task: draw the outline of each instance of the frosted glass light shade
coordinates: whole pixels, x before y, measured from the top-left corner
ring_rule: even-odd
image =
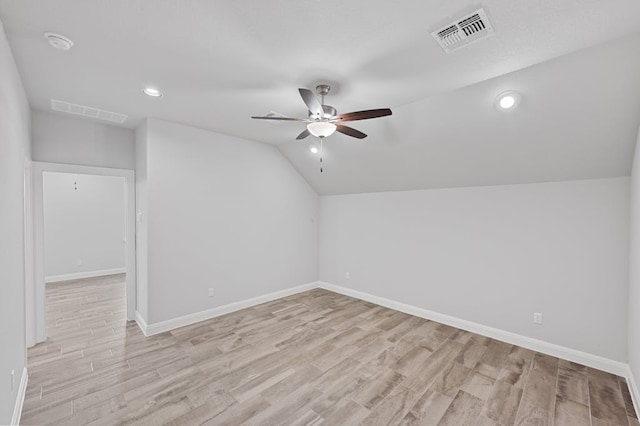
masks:
[[[328,122],[320,121],[312,122],[307,125],[307,129],[313,136],[320,137],[326,137],[332,135],[336,129],[336,125],[332,123]]]

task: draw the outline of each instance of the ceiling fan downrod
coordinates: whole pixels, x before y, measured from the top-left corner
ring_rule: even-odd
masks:
[[[320,95],[321,99],[321,105],[324,106],[325,104],[325,95],[327,95],[331,89],[330,85],[325,84],[321,84],[317,86],[316,87],[316,92]]]

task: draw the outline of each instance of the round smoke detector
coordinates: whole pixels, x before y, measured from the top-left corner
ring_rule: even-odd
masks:
[[[51,46],[57,49],[66,51],[70,50],[74,43],[68,38],[62,35],[54,33],[48,32],[44,34],[44,35],[47,40]]]

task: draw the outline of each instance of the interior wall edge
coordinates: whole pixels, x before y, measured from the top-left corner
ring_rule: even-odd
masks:
[[[149,337],[150,335],[147,330],[148,328],[147,322],[145,320],[142,314],[137,310],[136,309],[135,316],[135,321],[138,326],[142,332],[145,336],[145,337]]]
[[[626,373],[624,376],[627,380],[628,385],[636,413],[640,413],[640,391],[635,380],[632,369],[628,364]]]
[[[629,366],[629,384],[637,413],[640,403],[640,393],[636,384],[636,378],[640,379],[640,336],[638,332],[640,328],[640,316],[638,309],[640,305],[640,263],[638,259],[640,252],[640,220],[638,216],[640,212],[640,129],[637,135],[635,150],[632,163],[629,195],[630,201],[629,213],[630,217],[629,242],[628,306],[627,311],[627,346]]]
[[[27,388],[28,380],[28,371],[26,365],[23,370],[17,394],[17,396],[11,421],[10,425],[19,425],[23,406]]]

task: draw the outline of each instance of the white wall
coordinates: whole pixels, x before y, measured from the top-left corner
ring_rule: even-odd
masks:
[[[152,323],[169,319],[316,281],[318,277],[318,196],[274,146],[244,140],[186,126],[150,119],[146,128],[146,199],[136,204],[142,209],[147,202],[147,211],[142,211],[148,230],[148,320]],[[216,296],[212,298],[207,297],[208,287],[214,287]]]
[[[615,360],[626,362],[629,201],[629,178],[503,186],[447,189],[320,197],[320,280],[444,314]],[[532,312],[544,313],[544,326],[532,324]],[[345,280],[345,272],[351,273],[351,280]]]
[[[628,324],[628,359],[633,376],[636,384],[640,384],[640,145],[640,134],[639,134],[634,156],[633,166],[631,178],[630,199],[630,258],[629,267]]]
[[[24,288],[23,189],[25,158],[30,159],[29,142],[30,112],[24,89],[5,35],[3,26],[0,21],[0,237],[0,410],[0,424],[9,424],[12,418],[21,376],[26,361],[25,338]],[[11,390],[11,370],[15,371],[15,382]]]
[[[50,112],[34,111],[32,119],[32,138],[33,160],[37,161],[126,169],[135,169],[134,146],[134,134],[133,130]]]
[[[125,266],[125,203],[124,178],[120,177],[44,172],[43,177],[44,231],[45,276],[47,280],[63,278],[74,278],[73,275],[100,275],[100,271],[124,270]]]

